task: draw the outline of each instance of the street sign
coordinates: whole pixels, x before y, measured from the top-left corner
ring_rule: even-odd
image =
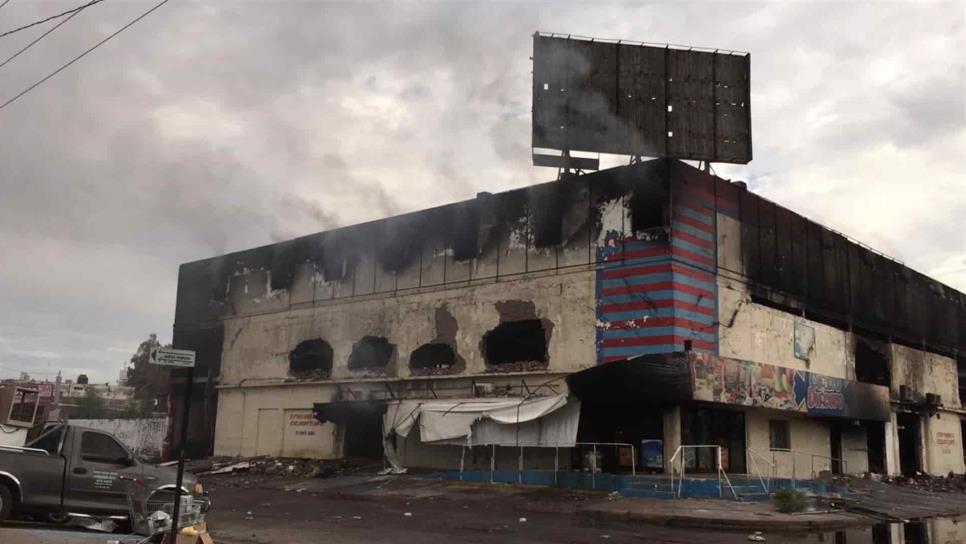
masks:
[[[195,364],[195,352],[191,350],[184,350],[159,347],[151,349],[149,356],[149,363],[163,366],[167,366],[189,368],[193,368]]]

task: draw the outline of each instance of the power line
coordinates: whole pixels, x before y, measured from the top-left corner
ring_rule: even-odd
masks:
[[[10,104],[56,75],[125,30],[138,22],[171,0],[163,0],[156,5],[102,40],[59,68],[25,89],[0,105],[0,111]]]
[[[2,67],[27,50],[35,44],[80,13],[81,13],[82,9],[80,9],[71,14],[71,15],[54,26],[32,41],[24,47],[12,55],[1,63],[0,62],[0,67]],[[0,4],[0,8],[2,8],[2,4]]]
[[[44,23],[84,9],[85,8],[103,1],[105,0],[91,0],[91,1],[83,5],[46,18],[5,32],[0,34],[0,38],[4,37],[9,35]],[[5,0],[4,5],[7,4]]]
[[[1,3],[0,4],[0,8],[2,8],[11,0],[5,0]]]

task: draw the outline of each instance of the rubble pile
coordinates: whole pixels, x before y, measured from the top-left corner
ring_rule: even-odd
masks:
[[[347,459],[327,460],[292,458],[258,457],[244,460],[234,459],[212,461],[211,470],[198,474],[205,475],[243,473],[253,475],[266,475],[289,476],[304,478],[329,478],[359,472],[370,472],[383,469],[382,464],[360,464]]]
[[[966,475],[958,475],[950,473],[948,476],[933,476],[916,472],[915,476],[907,476],[903,475],[895,476],[890,476],[874,474],[869,474],[868,477],[875,480],[899,486],[934,492],[961,493],[966,494]]]

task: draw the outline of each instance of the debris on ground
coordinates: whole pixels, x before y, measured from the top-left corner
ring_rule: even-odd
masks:
[[[241,473],[243,472],[255,475],[268,475],[291,476],[306,478],[318,477],[323,478],[329,478],[359,472],[371,472],[375,469],[382,469],[381,463],[376,466],[370,463],[358,463],[348,459],[330,460],[264,457],[257,457],[245,460],[235,458],[207,460],[208,471],[194,473],[200,476]]]
[[[71,517],[68,523],[68,525],[81,527],[90,530],[109,533],[114,532],[118,525],[113,521],[109,519],[97,519],[90,517]]]
[[[208,475],[225,474],[246,471],[250,469],[250,461],[241,461],[243,462],[234,463],[222,466],[203,472],[198,473],[198,475]]]
[[[756,542],[765,542],[766,538],[763,536],[761,531],[757,531],[747,536],[749,537],[746,540]]]
[[[966,493],[966,475],[961,475],[951,474],[944,476],[932,476],[919,472],[911,476],[903,475],[891,476],[872,473],[866,473],[865,478],[874,481],[880,481],[884,483],[926,491],[937,492]]]

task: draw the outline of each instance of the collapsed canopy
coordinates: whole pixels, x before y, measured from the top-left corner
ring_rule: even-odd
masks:
[[[460,399],[426,401],[422,400],[404,400],[389,403],[384,422],[385,436],[394,434],[407,437],[415,425],[419,424],[419,437],[422,442],[438,444],[469,445],[507,445],[533,447],[571,447],[575,446],[580,402],[562,395],[532,398]]]

